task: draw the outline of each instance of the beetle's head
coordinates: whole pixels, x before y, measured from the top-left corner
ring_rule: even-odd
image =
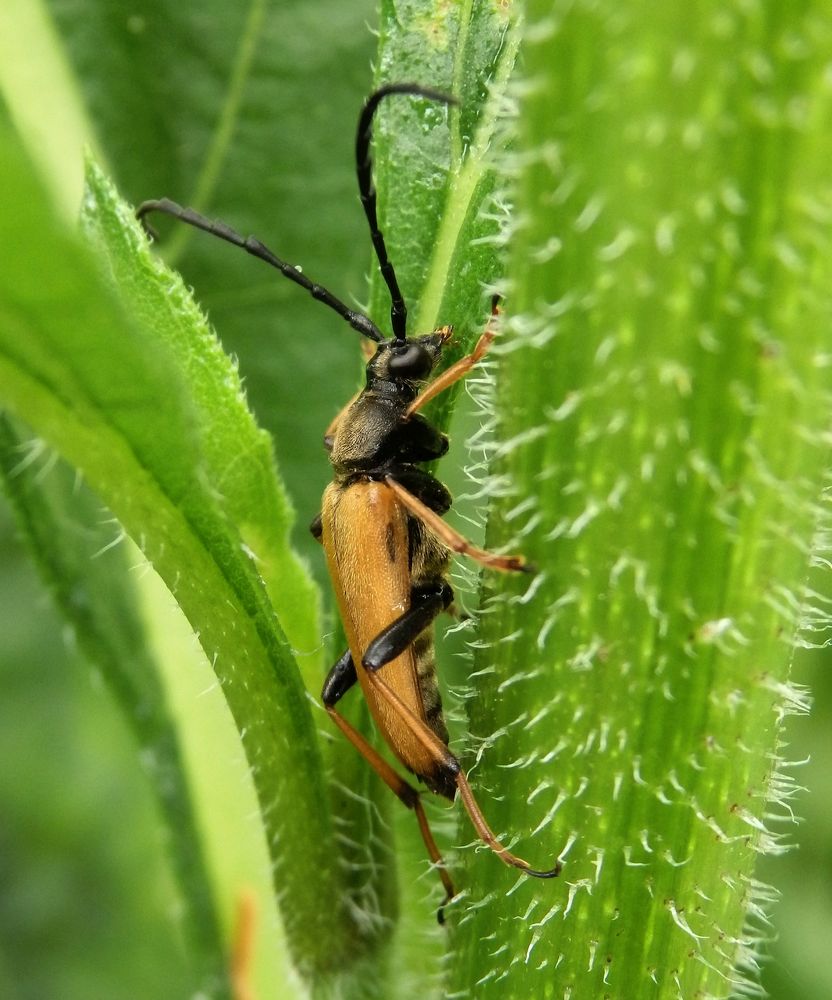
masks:
[[[367,365],[367,389],[381,389],[381,383],[396,387],[400,393],[402,389],[408,390],[428,377],[439,357],[443,347],[453,333],[452,326],[445,326],[425,335],[402,339],[392,338],[381,343]]]

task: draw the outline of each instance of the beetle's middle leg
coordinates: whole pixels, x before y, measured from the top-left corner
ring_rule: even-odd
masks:
[[[469,557],[489,568],[505,571],[520,571],[533,573],[534,569],[520,555],[501,555],[484,550],[474,545],[446,522],[434,511],[389,474],[385,479],[385,483],[392,489],[401,503],[410,513],[424,524],[452,551]]]
[[[339,659],[328,674],[322,692],[322,701],[327,712],[337,726],[383,781],[406,807],[414,811],[429,856],[438,873],[446,894],[437,914],[440,923],[444,922],[443,907],[455,896],[455,890],[441,854],[434,839],[424,811],[419,792],[400,776],[365,738],[361,733],[336,711],[334,706],[357,681],[356,669],[349,649]]]
[[[415,588],[411,593],[411,604],[408,610],[379,633],[368,645],[362,659],[362,665],[368,670],[375,671],[393,660],[412,644],[440,613],[451,606],[454,596],[452,588],[443,579],[436,584],[428,587]]]
[[[383,672],[369,671],[368,675],[381,695],[395,708],[412,732],[432,755],[437,764],[452,777],[464,806],[479,836],[506,865],[517,868],[529,875],[538,878],[554,878],[562,871],[559,861],[549,870],[534,870],[527,861],[511,852],[503,846],[489,826],[475,798],[466,776],[457,759],[448,748],[410,709],[383,680]]]
[[[328,426],[324,434],[323,441],[324,446],[327,451],[331,453],[337,428],[341,420],[350,408],[360,396],[363,390],[358,390],[350,399],[337,413]]]

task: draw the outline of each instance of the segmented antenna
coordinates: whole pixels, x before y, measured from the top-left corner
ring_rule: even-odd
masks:
[[[350,308],[322,286],[311,281],[297,268],[282,260],[260,241],[252,236],[245,237],[223,222],[210,219],[190,208],[183,207],[167,198],[144,201],[136,211],[136,215],[150,237],[155,239],[155,233],[145,217],[154,212],[168,215],[182,222],[232,244],[273,267],[290,280],[306,290],[313,298],[328,306],[360,333],[376,343],[385,340],[384,334],[366,315]]]
[[[211,219],[196,211],[165,198],[144,201],[135,213],[151,236],[156,236],[145,218],[152,213],[165,214],[236,246],[278,270],[285,277],[306,290],[313,297],[337,313],[354,329],[374,342],[385,341],[384,333],[366,315],[349,307],[324,287],[310,280],[297,268],[281,259],[254,236],[245,237],[223,222]],[[359,119],[356,143],[357,175],[361,200],[370,228],[372,241],[382,274],[391,294],[391,321],[394,339],[404,341],[407,311],[383,237],[378,225],[376,207],[376,191],[373,183],[370,150],[373,117],[380,102],[389,94],[410,94],[449,104],[457,103],[455,98],[432,89],[415,84],[387,84],[370,95],[364,105]]]
[[[382,275],[391,295],[391,321],[393,336],[400,341],[405,339],[407,309],[377,220],[377,197],[372,175],[372,160],[370,152],[373,117],[381,101],[390,94],[404,94],[423,97],[450,105],[458,103],[454,97],[428,87],[410,83],[385,84],[369,96],[364,105],[359,119],[356,140],[356,161],[359,190],[362,205],[369,224],[373,244]]]

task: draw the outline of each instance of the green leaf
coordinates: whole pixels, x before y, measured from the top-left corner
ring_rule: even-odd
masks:
[[[210,878],[203,855],[176,728],[167,701],[163,684],[139,618],[125,553],[113,523],[101,521],[100,503],[80,487],[74,472],[64,467],[50,469],[37,442],[26,442],[5,416],[0,417],[0,474],[24,536],[55,599],[92,662],[96,663],[132,730],[166,822],[169,847],[180,890],[181,926],[187,942],[196,987],[208,996],[228,996],[227,964]]]
[[[217,673],[238,727],[261,805],[277,884],[293,901],[285,923],[290,937],[304,924],[307,932],[295,939],[299,966],[330,968],[333,947],[322,943],[334,911],[322,911],[304,887],[313,878],[337,898],[330,818],[314,727],[298,675],[255,568],[227,512],[231,509],[243,524],[259,525],[259,513],[250,506],[263,496],[256,479],[274,476],[241,398],[233,369],[221,359],[180,282],[153,259],[136,226],[124,231],[113,223],[130,221],[130,211],[116,203],[98,174],[91,173],[88,215],[96,206],[113,273],[126,269],[129,257],[140,269],[134,285],[123,287],[132,310],[123,311],[87,256],[50,218],[23,158],[12,145],[4,161],[4,189],[13,193],[14,210],[4,214],[3,237],[16,240],[20,255],[3,271],[0,382],[5,403],[77,466],[142,548],[187,615]],[[249,452],[227,454],[225,466],[216,467],[211,447],[202,445],[212,425],[200,422],[207,393]],[[177,348],[190,354],[188,366],[176,357]],[[148,309],[165,307],[150,324]],[[275,544],[275,559],[292,568]],[[191,337],[176,338],[189,321]],[[270,538],[265,529],[256,542],[262,546]],[[317,936],[307,935],[310,925],[322,928]],[[240,463],[242,472],[228,471],[232,462]],[[285,523],[270,535],[285,535]]]
[[[80,141],[66,123],[88,118],[86,140],[128,201],[138,204],[146,198],[168,196],[254,234],[346,299],[360,291],[368,262],[365,224],[357,203],[353,159],[354,121],[371,82],[373,4],[368,0],[310,0],[299,7],[256,2],[246,7],[209,0],[190,10],[170,1],[129,13],[105,0],[46,1],[38,19],[29,0],[11,0],[7,32],[0,32],[0,84],[22,135],[46,135],[50,174],[78,176],[72,211],[81,199]],[[226,351],[242,361],[250,403],[262,426],[273,434],[282,472],[302,519],[295,540],[323,575],[323,561],[304,528],[316,511],[328,473],[321,433],[356,384],[355,338],[333,314],[311,307],[302,294],[241,254],[220,251],[209,238],[183,229],[169,232],[175,240],[175,260],[221,332]],[[319,384],[322,364],[331,394],[308,391]],[[39,89],[54,78],[60,80],[41,103]],[[161,225],[160,253],[168,254],[168,230]],[[63,198],[67,182],[57,181]]]
[[[406,299],[414,306],[410,326],[412,332],[426,332],[452,321],[456,330],[455,353],[448,352],[448,362],[465,353],[482,330],[490,308],[489,284],[495,281],[500,269],[498,220],[494,218],[492,152],[502,97],[517,54],[517,36],[507,15],[487,3],[475,3],[455,11],[438,6],[427,12],[421,3],[383,4],[382,48],[377,80],[426,80],[460,102],[449,109],[409,99],[390,100],[379,116],[376,132],[380,218]],[[383,324],[389,304],[385,286],[375,273],[372,280],[372,313]],[[447,128],[432,126],[447,119]]]
[[[306,694],[266,598],[262,577],[314,695],[324,668],[315,596],[286,542],[292,519],[265,442],[243,407],[238,380],[175,278],[163,272],[100,174],[91,174],[85,229],[107,249],[107,276],[54,220],[18,153],[0,161],[9,209],[1,223],[10,261],[0,277],[0,388],[14,410],[76,465],[148,553],[184,607],[223,682],[254,778],[294,958],[315,993],[353,995],[646,996],[727,995],[754,935],[743,927],[755,897],[754,854],[773,845],[765,797],[785,785],[775,760],[785,699],[802,705],[787,674],[828,459],[822,435],[829,400],[822,334],[829,321],[829,117],[822,99],[829,40],[819,6],[670,8],[530,3],[522,42],[500,3],[432,4],[384,0],[377,79],[428,82],[463,99],[458,109],[391,98],[375,123],[381,222],[411,310],[411,331],[455,323],[454,360],[482,331],[505,242],[512,258],[501,345],[471,384],[484,383],[488,437],[470,414],[455,415],[454,449],[440,474],[454,481],[465,437],[479,496],[492,500],[490,543],[527,551],[542,571],[534,581],[485,576],[482,614],[459,631],[476,640],[473,676],[450,656],[454,637],[438,653],[443,676],[454,689],[475,683],[468,744],[453,740],[492,825],[537,866],[564,852],[562,879],[540,884],[504,869],[489,851],[474,855],[467,818],[450,864],[464,896],[449,911],[448,956],[432,920],[437,890],[413,822],[337,737],[330,739],[334,786],[327,787]],[[128,16],[108,3],[50,3],[58,35],[34,46],[68,68],[71,82],[40,105],[0,72],[16,124],[28,136],[33,116],[83,110],[117,181],[133,202],[166,194],[256,235],[347,301],[367,263],[365,226],[355,199],[351,144],[360,97],[369,90],[367,5],[325,0],[285,9],[203,3],[198,16],[170,5]],[[188,229],[163,229],[157,250],[176,260],[241,365],[252,407],[269,430],[303,523],[313,515],[327,474],[320,433],[353,389],[359,372],[357,340],[338,320],[253,260]],[[519,104],[514,159],[498,160],[512,101]],[[397,884],[375,801],[396,825]],[[374,275],[370,312],[384,326],[390,304]],[[503,89],[519,44],[523,72],[508,102]],[[298,542],[320,573],[318,547],[299,529]],[[456,393],[431,411],[446,426]],[[488,369],[499,372],[496,404],[489,402]],[[462,528],[476,498],[455,508]]]
[[[194,419],[199,426],[201,475],[206,476],[220,499],[224,515],[239,533],[269,589],[271,600],[294,649],[311,649],[318,643],[317,596],[307,575],[288,544],[293,513],[274,467],[270,438],[255,423],[247,407],[240,379],[206,322],[174,275],[149,254],[129,209],[118,202],[114,192],[93,162],[88,165],[88,188],[81,223],[91,241],[105,249],[110,277],[129,307],[133,320],[152,332],[170,353],[169,364],[186,378]]]
[[[461,918],[450,995],[475,988],[477,997],[722,997],[754,990],[768,897],[754,877],[759,855],[779,851],[793,785],[780,754],[783,717],[806,708],[806,695],[789,681],[799,627],[817,598],[804,588],[820,530],[827,528],[830,275],[830,120],[827,73],[832,37],[822,5],[703,7],[692,20],[678,6],[638,11],[611,4],[528,4],[516,149],[508,313],[496,404],[499,431],[491,482],[490,542],[521,546],[542,570],[531,586],[488,587],[471,734],[487,746],[476,771],[477,785],[493,789],[492,816],[497,829],[518,835],[517,851],[540,867],[559,854],[566,864],[560,880],[543,884],[495,869],[485,854],[471,866],[473,902]]]

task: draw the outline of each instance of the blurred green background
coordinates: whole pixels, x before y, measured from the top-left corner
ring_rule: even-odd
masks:
[[[0,14],[0,74],[5,112],[32,143],[44,132],[43,160],[56,187],[77,193],[81,159],[73,131],[63,136],[69,111],[81,109],[92,126],[89,135],[125,196],[135,202],[162,194],[190,202],[245,32],[262,31],[234,140],[218,164],[210,211],[274,246],[345,299],[362,298],[370,257],[364,222],[355,198],[352,145],[356,111],[372,84],[374,6],[367,2],[329,0],[248,8],[211,2],[136,13],[118,4],[8,0]],[[5,503],[0,508],[0,993],[3,998],[177,997],[193,992],[176,927],[175,896],[155,803],[130,735],[92,666],[79,655],[20,544]],[[177,261],[245,375],[250,402],[262,424],[275,433],[279,461],[298,511],[297,544],[321,574],[320,553],[305,531],[328,475],[320,432],[354,387],[357,371],[355,345],[336,318],[247,259],[208,240],[183,238]],[[832,996],[832,972],[826,957],[832,930],[832,675],[826,651],[801,651],[794,662],[794,681],[810,686],[816,703],[811,717],[789,720],[786,759],[808,762],[794,769],[795,782],[809,789],[793,804],[802,821],[789,835],[799,849],[760,864],[759,876],[783,897],[772,908],[773,938],[762,980],[774,1000]],[[180,101],[178,82],[197,67],[202,85]],[[46,83],[69,78],[71,88],[51,92]]]

